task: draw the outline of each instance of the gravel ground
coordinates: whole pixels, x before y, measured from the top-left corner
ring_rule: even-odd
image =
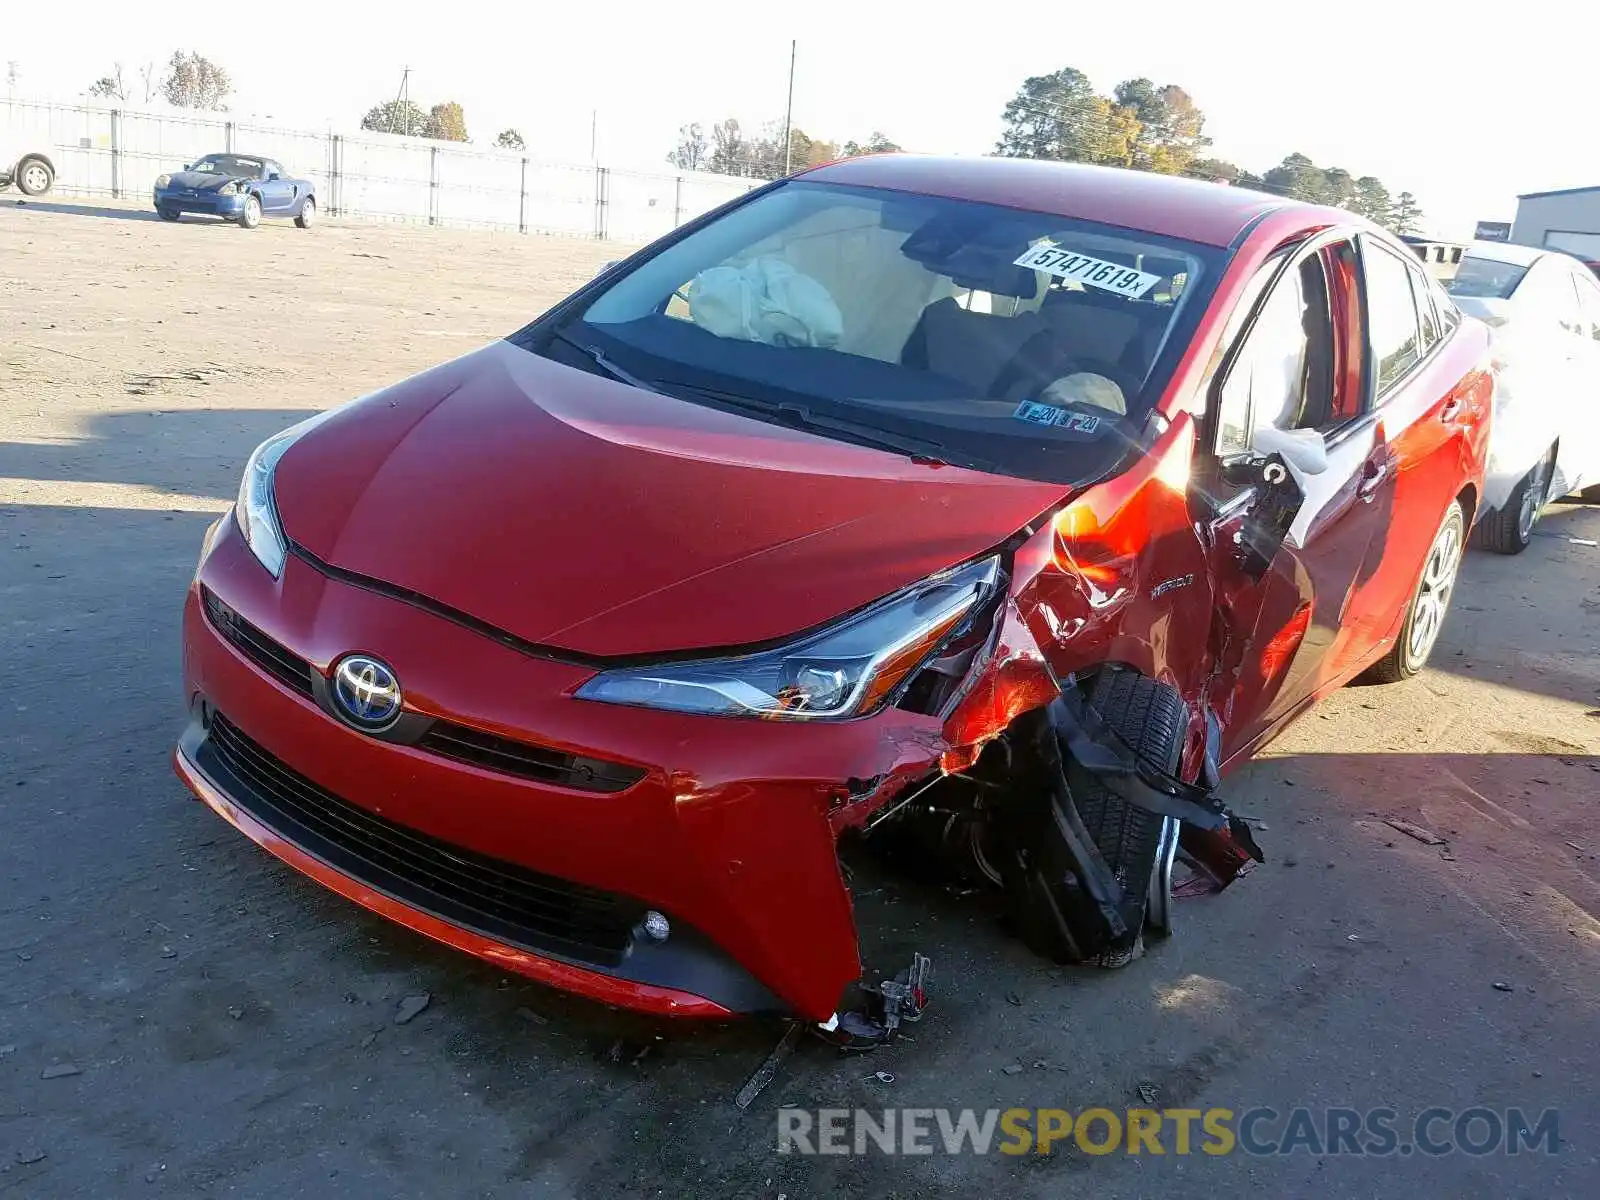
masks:
[[[1555,506],[1520,559],[1470,556],[1434,670],[1403,686],[1348,689],[1320,706],[1228,786],[1235,808],[1258,819],[1269,862],[1221,896],[1180,903],[1180,934],[1120,974],[1051,969],[1005,938],[976,904],[884,874],[862,885],[862,920],[886,967],[915,945],[935,960],[935,1005],[910,1042],[855,1060],[806,1042],[747,1113],[731,1099],[776,1039],[770,1027],[664,1029],[535,987],[379,921],[280,866],[187,797],[167,764],[182,719],[177,674],[178,610],[203,527],[230,502],[248,449],[300,415],[393,381],[515,328],[619,252],[610,244],[327,222],[317,229],[157,223],[146,210],[0,200],[0,1122],[0,1196],[964,1196],[997,1188],[1003,1195],[1206,1196],[1248,1187],[1276,1196],[1593,1196],[1599,990],[1600,548],[1600,507]],[[1557,1156],[1142,1155],[780,1157],[774,1150],[778,1106],[1069,1107],[1139,1105],[1141,1089],[1165,1107],[1393,1107],[1404,1123],[1428,1107],[1559,1108],[1563,1150]],[[1449,839],[1430,847],[1382,823],[1404,817]],[[396,1009],[420,993],[431,1003],[403,1025]]]

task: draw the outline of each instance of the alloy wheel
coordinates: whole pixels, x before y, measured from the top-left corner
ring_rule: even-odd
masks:
[[[1419,663],[1426,659],[1442,627],[1461,563],[1463,544],[1460,523],[1452,520],[1441,530],[1429,554],[1416,599],[1408,640],[1408,652],[1412,662]]]

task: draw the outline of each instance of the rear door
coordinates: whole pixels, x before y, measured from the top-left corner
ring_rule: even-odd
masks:
[[[1396,484],[1388,450],[1370,411],[1358,251],[1354,238],[1334,232],[1285,252],[1268,265],[1236,318],[1237,331],[1208,399],[1215,411],[1214,441],[1198,473],[1206,482],[1222,644],[1207,700],[1223,729],[1219,756],[1224,763],[1245,754],[1307,703],[1332,679],[1344,654],[1346,609],[1375,537],[1380,537],[1389,519]],[[1273,496],[1251,467],[1266,431],[1316,430],[1327,445],[1327,469],[1296,480],[1304,498],[1265,563],[1250,550],[1274,542]]]
[[[1372,542],[1348,606],[1343,667],[1352,668],[1373,660],[1391,645],[1398,633],[1430,548],[1448,507],[1481,467],[1490,384],[1471,352],[1464,354],[1464,320],[1406,251],[1376,235],[1364,232],[1359,239],[1371,381],[1370,399],[1375,441],[1388,448],[1380,468],[1392,481],[1388,513]]]

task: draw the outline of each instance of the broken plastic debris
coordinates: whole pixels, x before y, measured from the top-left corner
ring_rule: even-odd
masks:
[[[1397,818],[1385,818],[1384,823],[1402,833],[1426,845],[1433,846],[1446,844],[1447,839],[1443,838],[1429,830],[1405,819]]]

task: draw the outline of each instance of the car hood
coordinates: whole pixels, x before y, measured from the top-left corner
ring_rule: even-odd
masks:
[[[816,626],[996,544],[1066,495],[1065,486],[930,465],[680,401],[589,374],[499,342],[358,401],[304,435],[279,461],[274,492],[287,537],[326,563],[427,597],[533,643],[587,655],[617,656],[744,645],[777,639]]]
[[[186,171],[172,174],[169,186],[173,188],[191,189],[203,191],[212,191],[227,183],[234,181],[235,177],[206,172]]]

